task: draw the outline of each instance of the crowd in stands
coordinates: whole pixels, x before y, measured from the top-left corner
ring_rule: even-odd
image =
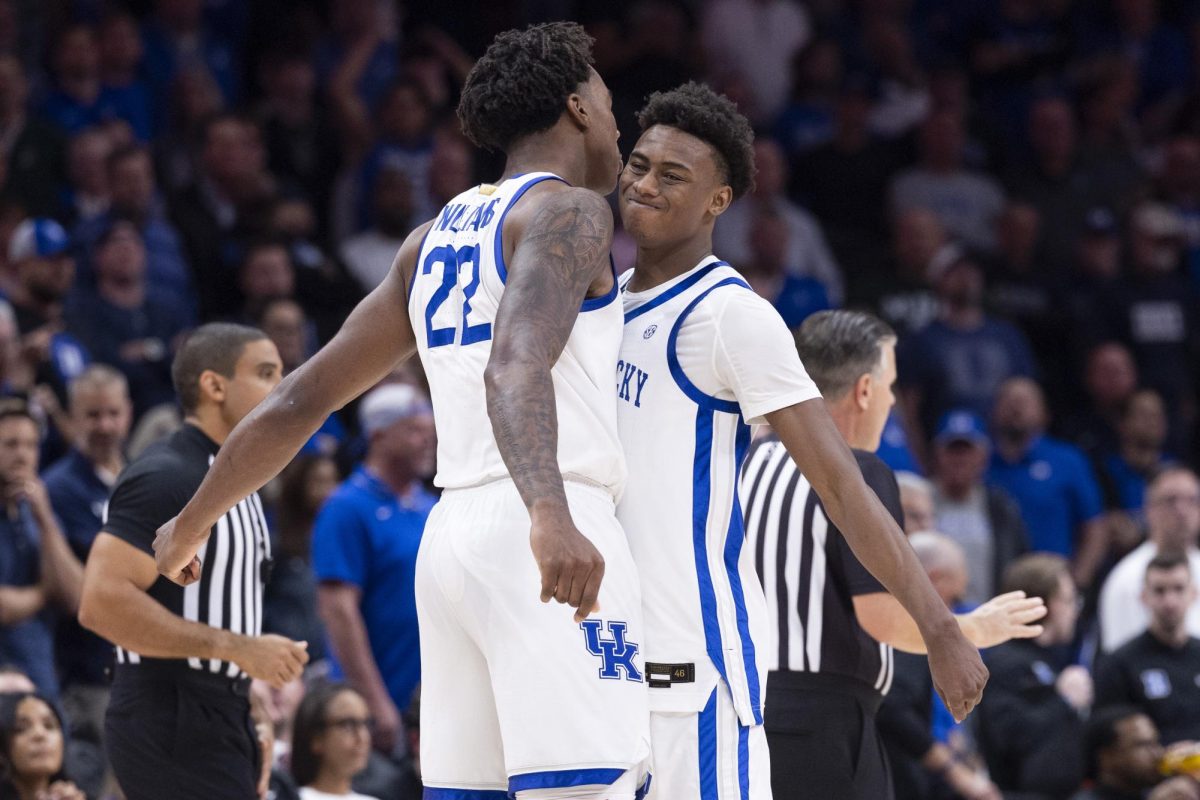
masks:
[[[499,30],[549,19],[579,19],[595,38],[596,67],[609,85],[626,155],[637,138],[636,112],[649,93],[701,78],[729,96],[756,125],[756,187],[717,221],[714,246],[793,327],[814,311],[838,306],[873,310],[899,332],[897,403],[879,454],[900,473],[908,531],[947,604],[964,610],[1008,589],[1043,597],[1050,610],[1042,637],[985,652],[993,676],[978,714],[961,727],[938,704],[921,657],[897,654],[896,684],[881,719],[925,734],[889,744],[900,798],[1200,798],[1200,784],[1160,776],[1162,747],[1200,739],[1200,415],[1200,1],[1188,0],[568,0],[475,4],[396,0],[0,0],[0,395],[26,401],[42,430],[0,414],[0,717],[1,799],[107,797],[102,728],[112,647],[75,623],[81,564],[102,521],[108,491],[129,459],[180,423],[169,370],[173,354],[195,324],[223,319],[260,326],[275,343],[289,373],[332,336],[354,303],[383,279],[403,238],[465,188],[500,176],[501,161],[466,142],[453,111],[474,57]],[[423,521],[433,503],[434,427],[419,368],[408,364],[361,402],[332,417],[265,495],[276,557],[265,609],[266,628],[308,642],[312,665],[304,682],[260,694],[276,719],[274,796],[313,798],[419,796],[418,646],[411,580]],[[613,250],[619,269],[633,264],[634,244],[618,230]]]

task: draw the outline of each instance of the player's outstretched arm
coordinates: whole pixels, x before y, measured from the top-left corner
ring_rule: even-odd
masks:
[[[269,396],[238,424],[221,447],[215,461],[195,495],[175,519],[163,526],[154,545],[159,572],[177,583],[186,584],[199,578],[199,564],[194,557],[218,519],[239,501],[262,486],[284,468],[329,415],[385,377],[398,362],[415,352],[415,338],[408,316],[405,277],[412,273],[428,223],[412,232],[402,246],[388,275],[352,312],[334,338],[314,356],[282,381]]]
[[[557,406],[551,371],[565,346],[590,285],[608,268],[613,225],[611,212],[604,198],[588,190],[570,187],[543,192],[537,205],[530,204],[526,223],[509,227],[516,245],[494,327],[493,345],[485,376],[488,412],[497,444],[509,472],[531,516],[531,545],[542,576],[541,596],[544,603],[553,598],[578,609],[576,616],[581,621],[594,608],[605,566],[599,552],[575,528],[568,510],[558,456]]]
[[[963,720],[980,699],[988,674],[974,645],[964,636],[954,617],[941,601],[896,522],[866,484],[852,454],[827,411],[823,400],[813,399],[765,415],[795,462],[816,490],[830,518],[845,537],[855,555],[912,616],[927,647],[934,685],[957,720]]]
[[[1042,598],[1028,598],[1021,590],[997,596],[970,612],[955,617],[964,634],[972,644],[981,649],[995,646],[1016,638],[1035,638],[1043,632],[1043,626],[1035,623],[1046,615],[1046,609]],[[854,596],[853,601],[856,617],[866,632],[876,639],[906,652],[925,654],[926,647],[916,623],[895,598],[883,591]]]

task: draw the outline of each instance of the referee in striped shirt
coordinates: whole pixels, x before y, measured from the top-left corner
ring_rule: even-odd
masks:
[[[911,652],[926,651],[916,623],[857,559],[841,532],[830,522],[815,491],[774,436],[760,440],[748,454],[741,484],[748,540],[768,602],[770,628],[776,645],[768,683],[765,722],[772,763],[772,790],[776,800],[886,800],[894,795],[885,753],[876,732],[875,715],[892,682],[892,646]],[[895,333],[880,319],[860,312],[836,311],[811,315],[796,335],[802,361],[820,390],[839,432],[853,450],[865,480],[902,528],[899,492],[893,472],[874,454],[893,402]],[[965,635],[978,647],[992,646],[1015,636],[1037,636],[1041,627],[1029,624],[1045,614],[1041,601],[1014,595],[997,598],[958,620]]]
[[[117,645],[117,661],[106,723],[106,744],[114,772],[128,800],[251,800],[265,792],[263,749],[251,717],[249,690],[251,677],[279,686],[297,677],[307,659],[306,645],[261,632],[263,587],[270,562],[270,544],[258,494],[247,496],[216,523],[205,551],[201,579],[185,589],[158,575],[152,547],[157,529],[182,509],[202,480],[227,434],[280,382],[282,366],[275,346],[260,330],[218,322],[193,331],[173,361],[172,377],[185,418],[182,429],[152,447],[124,470],[113,491],[102,528],[89,555],[79,616],[82,624]]]

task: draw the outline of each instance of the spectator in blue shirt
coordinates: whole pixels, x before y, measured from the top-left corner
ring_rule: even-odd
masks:
[[[179,73],[190,66],[200,63],[209,71],[219,87],[226,104],[232,106],[239,97],[239,59],[234,47],[222,37],[209,30],[203,19],[204,4],[197,2],[170,2],[159,0],[154,3],[154,12],[143,26],[144,56],[144,71],[153,84],[159,126],[163,123],[170,87]]]
[[[130,430],[132,408],[126,377],[110,366],[97,364],[89,367],[69,385],[69,411],[77,439],[69,453],[47,469],[43,476],[52,506],[75,557],[82,562],[86,561],[91,545],[101,526],[109,494],[125,464],[123,449]],[[112,656],[111,644],[81,627],[72,615],[59,620],[55,642],[58,671],[62,684],[64,708],[77,731],[86,728],[99,740],[109,693],[106,671]]]
[[[1152,389],[1140,389],[1125,402],[1118,424],[1118,445],[1098,459],[1098,471],[1107,507],[1128,512],[1140,517],[1148,484],[1161,469],[1171,463],[1164,451],[1168,427],[1166,411],[1161,395]]]
[[[988,479],[990,483],[1006,490],[1017,502],[1027,529],[1032,550],[1054,553],[1071,559],[1073,572],[1079,585],[1089,586],[1108,549],[1100,490],[1089,462],[1079,448],[1046,435],[1048,416],[1042,391],[1034,381],[1026,378],[1013,378],[1003,384],[998,393],[992,419],[994,449]]]
[[[391,383],[374,390],[363,399],[359,411],[362,430],[369,440],[366,459],[329,499],[316,519],[312,549],[313,567],[319,582],[318,605],[339,673],[367,699],[377,723],[375,745],[385,752],[392,752],[400,742],[401,717],[420,678],[419,642],[415,598],[415,571],[418,548],[426,519],[436,499],[423,488],[422,480],[433,473],[435,441],[432,413],[427,400],[414,387]]]
[[[773,305],[789,328],[794,329],[812,314],[832,307],[826,287],[818,280],[809,276],[800,276],[790,272],[785,261],[789,232],[787,220],[777,211],[767,206],[758,210],[750,230],[750,258],[738,267],[755,292]]]
[[[45,486],[37,476],[40,429],[22,402],[12,402],[0,408],[0,496],[4,503],[4,513],[0,515],[0,663],[14,664],[33,680],[39,691],[54,699],[58,697],[58,681],[55,671],[50,616],[51,604],[74,616],[78,607],[82,581],[82,566],[72,553],[55,517]]]
[[[73,25],[62,32],[56,41],[53,53],[55,88],[47,97],[42,107],[43,115],[56,124],[64,133],[72,134],[113,119],[121,119],[128,123],[137,137],[143,141],[148,140],[151,134],[150,110],[146,103],[146,97],[105,86],[102,81],[99,46],[93,29],[84,25]]]

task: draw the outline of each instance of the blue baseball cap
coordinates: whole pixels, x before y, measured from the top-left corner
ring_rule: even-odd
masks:
[[[985,424],[981,417],[970,410],[958,409],[946,413],[939,423],[935,437],[935,441],[938,445],[942,445],[957,441],[964,441],[981,446],[988,446],[990,441]]]
[[[58,256],[66,252],[69,246],[69,239],[63,227],[53,219],[43,218],[24,219],[15,229],[9,243],[9,260],[13,263],[35,257],[50,258]]]

